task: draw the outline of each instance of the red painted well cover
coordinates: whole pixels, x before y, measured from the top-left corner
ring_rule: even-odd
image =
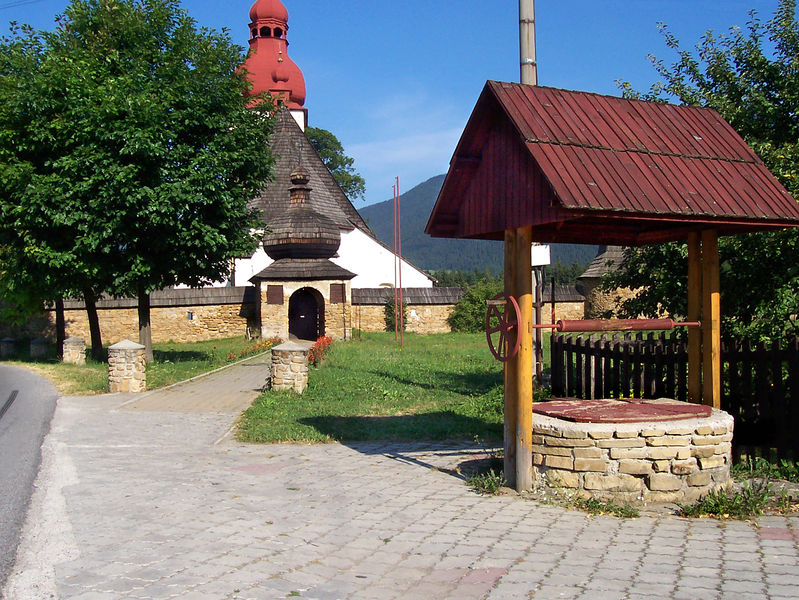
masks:
[[[587,400],[572,398],[555,398],[548,401],[534,404],[532,412],[564,420],[585,423],[619,423],[661,421],[667,421],[710,417],[712,407],[665,399],[607,399]]]

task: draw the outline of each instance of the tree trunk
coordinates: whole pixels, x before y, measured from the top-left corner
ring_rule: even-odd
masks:
[[[56,317],[56,343],[57,357],[59,361],[63,359],[63,350],[65,338],[65,312],[63,298],[58,297],[55,301]]]
[[[99,362],[104,362],[106,357],[104,356],[98,315],[96,305],[96,296],[91,289],[87,288],[83,290],[84,301],[88,318],[90,331],[91,343],[91,355],[93,359]]]
[[[145,289],[144,285],[140,283],[137,290],[138,300],[139,343],[145,347],[145,359],[147,363],[153,363],[153,357],[150,316],[150,295]]]

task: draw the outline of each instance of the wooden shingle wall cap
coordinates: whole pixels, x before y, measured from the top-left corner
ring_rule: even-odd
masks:
[[[183,306],[194,306],[255,303],[256,299],[256,289],[251,286],[239,286],[235,287],[170,289],[155,291],[150,294],[150,303],[152,308]],[[138,304],[137,298],[120,298],[102,297],[97,303],[97,309],[120,308],[136,308]],[[65,300],[65,309],[70,310],[85,309],[83,300]]]
[[[430,305],[438,305],[455,304],[462,297],[464,290],[458,287],[433,287],[429,288],[403,288],[403,301],[409,304]],[[352,292],[353,304],[368,305],[381,305],[385,303],[387,298],[394,298],[394,288],[354,288]]]

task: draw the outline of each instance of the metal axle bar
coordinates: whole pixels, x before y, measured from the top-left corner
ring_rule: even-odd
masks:
[[[559,320],[554,324],[532,324],[533,329],[551,329],[561,332],[621,331],[666,330],[670,330],[676,327],[701,327],[701,321],[679,322],[669,319],[619,319],[599,320],[595,319],[587,320]]]

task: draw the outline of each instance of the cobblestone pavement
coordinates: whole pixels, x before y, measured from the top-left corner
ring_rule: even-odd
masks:
[[[592,516],[511,496],[479,497],[448,470],[471,457],[468,444],[243,445],[225,436],[236,415],[207,406],[201,411],[188,411],[182,399],[170,410],[170,397],[184,397],[186,385],[147,396],[137,411],[131,396],[62,397],[43,451],[43,466],[14,572],[5,591],[7,600],[50,598],[84,600],[165,598],[207,599],[503,599],[728,599],[797,598],[799,591],[799,517],[766,517],[756,523],[682,519],[671,516],[628,520]],[[225,382],[245,368],[241,366],[190,384],[224,395]]]

